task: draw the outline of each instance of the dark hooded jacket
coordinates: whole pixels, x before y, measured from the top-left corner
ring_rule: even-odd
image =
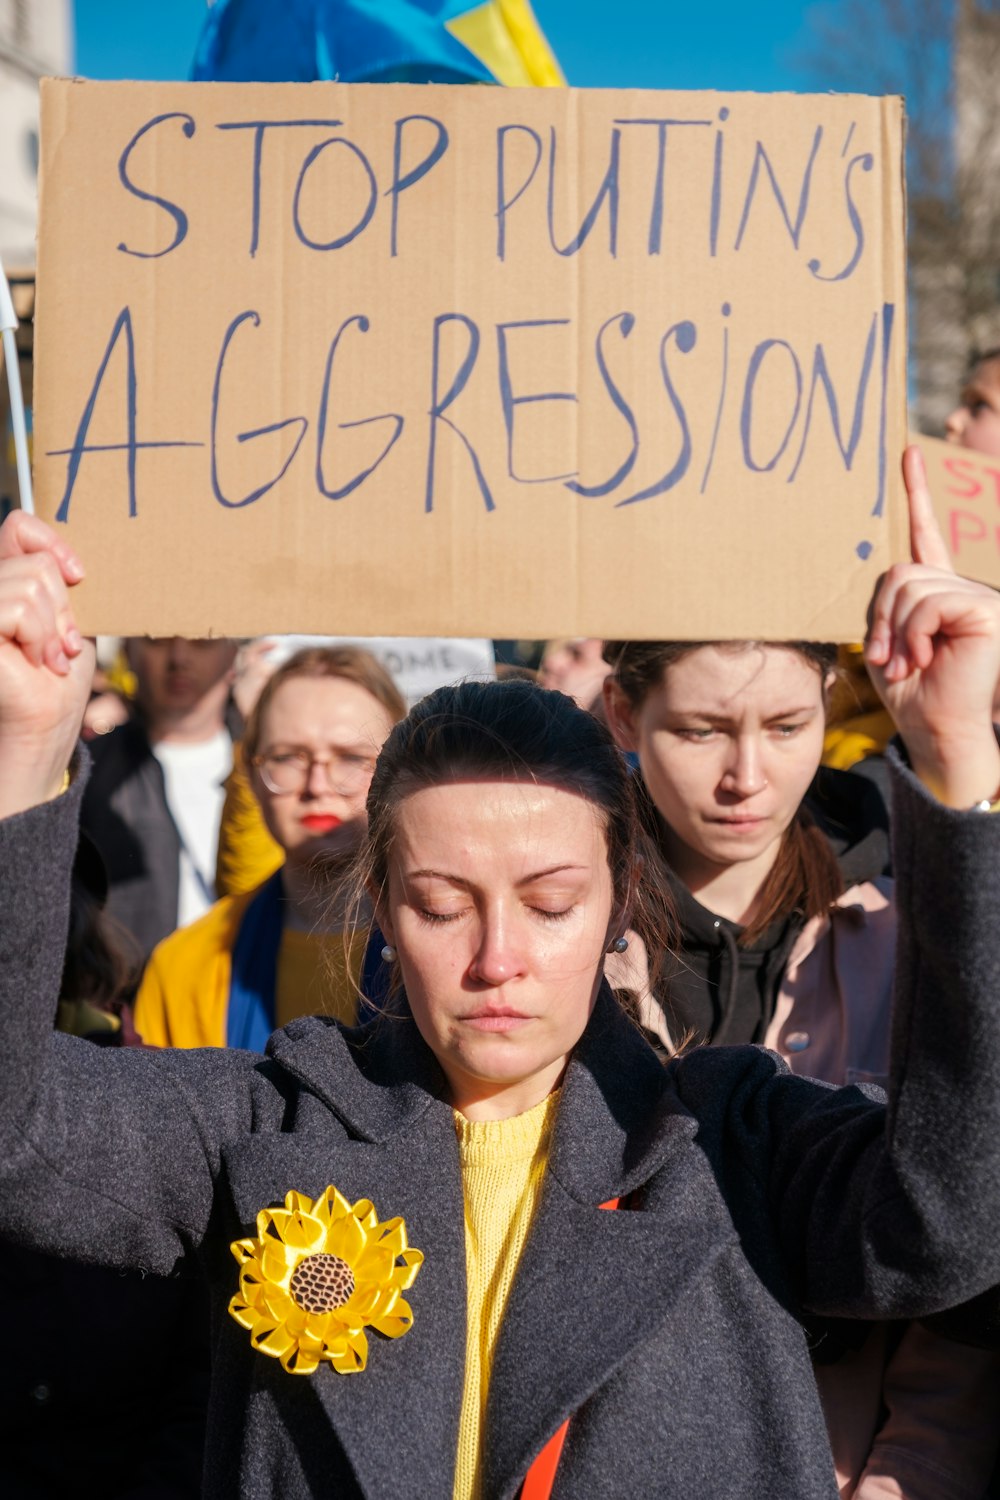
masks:
[[[676,1044],[684,1039],[721,1045],[763,1042],[772,1018],[790,954],[808,918],[800,909],[779,917],[752,945],[739,946],[742,927],[704,907],[668,868],[666,872],[679,926],[678,953],[666,957],[655,993],[664,1010],[670,1036]],[[889,865],[889,814],[880,792],[869,780],[851,773],[821,767],[806,799],[806,807],[828,839],[836,855],[845,890],[886,873]]]

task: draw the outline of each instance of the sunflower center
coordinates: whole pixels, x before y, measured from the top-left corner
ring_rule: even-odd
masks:
[[[355,1285],[354,1276],[348,1264],[338,1256],[328,1253],[317,1253],[304,1258],[297,1267],[290,1280],[289,1289],[294,1300],[304,1310],[311,1313],[328,1313],[345,1304],[352,1295]]]

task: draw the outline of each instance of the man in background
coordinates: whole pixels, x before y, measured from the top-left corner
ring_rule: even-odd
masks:
[[[230,640],[192,640],[176,638],[131,638],[125,646],[137,686],[133,711],[127,722],[90,743],[95,765],[83,800],[82,823],[104,857],[110,881],[109,912],[136,938],[144,956],[168,933],[201,915],[215,899],[214,879],[224,780],[232,767],[232,744],[241,727],[229,697],[237,645]]]
[[[602,657],[603,641],[598,638],[564,638],[548,641],[543,654],[538,678],[544,687],[560,691],[573,698],[578,706],[590,712],[603,721],[604,715],[602,694],[603,682],[611,669]]]

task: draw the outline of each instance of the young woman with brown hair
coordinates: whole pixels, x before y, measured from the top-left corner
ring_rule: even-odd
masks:
[[[867,780],[819,767],[837,649],[810,643],[612,641],[604,649],[613,672],[605,687],[608,719],[621,746],[638,755],[637,791],[677,917],[677,947],[642,986],[642,1020],[667,1051],[686,1039],[715,1043],[761,1042],[777,1050],[796,1073],[839,1084],[888,1081],[897,915],[892,880],[884,877],[888,839],[881,796]],[[887,1494],[908,1497],[983,1493],[997,1448],[996,1411],[1000,1396],[1000,1357],[938,1337],[920,1326],[853,1325],[813,1329],[816,1370],[836,1463],[841,1500],[880,1500]]]
[[[878,791],[866,780],[820,767],[827,695],[833,682],[836,648],[812,643],[609,641],[604,651],[614,670],[604,686],[608,718],[619,744],[639,757],[637,788],[647,827],[658,849],[679,922],[679,951],[651,981],[657,1008],[647,1006],[645,1020],[668,1048],[683,1039],[717,1043],[766,1042],[782,1052],[794,1070],[844,1083],[884,1072],[895,921],[885,869],[888,857],[887,814]],[[850,950],[850,969],[837,999],[818,1000],[803,965],[838,979],[820,948],[834,946],[835,930]],[[862,1011],[871,1019],[850,1038],[848,1021]],[[876,1035],[882,1052],[873,1060]]]

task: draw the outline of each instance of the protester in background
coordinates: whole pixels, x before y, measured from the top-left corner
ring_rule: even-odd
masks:
[[[540,683],[545,687],[563,692],[569,696],[581,707],[603,718],[602,686],[609,669],[602,656],[603,641],[596,638],[565,638],[548,642],[543,653],[539,674]]]
[[[697,1495],[705,1500],[832,1500],[836,1486],[798,1314],[883,1315],[967,1299],[1000,1276],[1000,1016],[995,1005],[998,820],[979,809],[999,796],[1000,758],[991,720],[992,686],[1000,672],[1000,603],[990,591],[930,566],[890,570],[875,601],[869,651],[915,767],[894,767],[902,914],[891,1105],[796,1078],[761,1048],[697,1049],[663,1069],[602,982],[603,957],[630,918],[653,939],[630,781],[606,730],[563,697],[517,682],[441,689],[392,731],[373,778],[365,869],[399,989],[396,1015],[350,1032],[321,1017],[297,1022],[273,1038],[266,1061],[238,1051],[112,1053],[44,1033],[57,973],[44,957],[61,931],[82,764],[70,762],[90,669],[64,587],[83,570],[65,543],[28,516],[1,531],[0,660],[0,884],[10,962],[0,968],[0,1019],[9,1078],[0,1103],[0,1216],[29,1244],[164,1269],[194,1260],[211,1279],[215,1360],[205,1494],[357,1496],[515,1494],[541,1448],[566,1500],[621,1493]]]
[[[668,1046],[688,1037],[703,1043],[765,1042],[787,1052],[795,1069],[816,1076],[820,1053],[829,1072],[829,1057],[842,1057],[844,1041],[837,1033],[838,1008],[832,1009],[821,1030],[801,1023],[793,1006],[801,966],[838,924],[883,957],[874,970],[868,957],[859,964],[881,999],[889,994],[894,928],[890,885],[880,880],[888,858],[888,819],[883,800],[868,781],[820,767],[827,696],[833,684],[837,647],[808,644],[645,642],[609,641],[604,650],[613,671],[604,689],[609,723],[623,748],[638,755],[647,819],[660,849],[680,925],[682,956],[655,983],[663,1012],[656,1024]],[[870,1013],[871,992],[862,1000],[849,993],[842,1004]],[[877,1064],[851,1055],[845,1063],[871,1072]],[[879,1050],[886,1048],[888,1015],[882,1015]],[[787,1029],[799,1039],[790,1050],[782,1042]],[[870,1046],[873,1038],[855,1033],[856,1047]]]
[[[679,925],[679,948],[645,990],[643,1021],[668,1051],[684,1041],[719,1043],[760,1042],[777,1050],[795,1072],[838,1084],[887,1081],[896,924],[893,883],[882,875],[887,856],[886,819],[881,799],[867,780],[819,767],[837,648],[811,644],[642,642],[609,641],[604,651],[613,671],[605,689],[609,723],[621,747],[638,754],[645,819],[659,850]],[[996,1403],[1000,1396],[1000,1359],[909,1326],[905,1331],[877,1326],[824,1329],[817,1370],[843,1499],[873,1500],[887,1493],[919,1498],[947,1492],[981,1496],[997,1449]]]
[[[69,935],[60,997],[55,1022],[58,1030],[106,1045],[134,1045],[137,1041],[126,996],[133,992],[141,969],[141,958],[125,932],[107,916],[108,876],[97,847],[85,832],[81,832],[72,873]]]
[[[96,664],[90,698],[83,720],[82,737],[86,740],[107,734],[128,720],[130,702],[134,692],[134,676],[126,665],[123,651],[119,648],[109,666],[105,667],[99,658]],[[98,651],[102,643],[110,638],[101,638],[98,643]]]
[[[109,911],[136,939],[145,955],[169,932],[201,915],[213,903],[217,841],[223,801],[223,784],[232,764],[232,742],[241,725],[229,697],[236,645],[228,640],[189,640],[173,638],[133,638],[126,643],[129,661],[136,678],[136,696],[130,721],[92,741],[94,769],[84,801],[81,820],[106,861],[110,884]]]
[[[995,457],[1000,457],[1000,347],[974,355],[968,377],[960,395],[959,404],[946,420],[946,441]]]
[[[264,636],[240,648],[232,694],[245,721],[268,675],[297,651],[310,647],[351,646],[369,651],[390,675],[403,699],[413,703],[438,686],[458,680],[492,680],[496,671],[492,643],[486,638],[440,638],[380,637],[356,639],[338,637]],[[267,831],[238,745],[231,774],[226,783],[216,871],[216,886],[219,896],[238,895],[257,887],[283,863],[283,851]]]
[[[194,924],[169,936],[152,954],[136,999],[136,1028],[147,1043],[162,1046],[239,1046],[262,1050],[270,1032],[301,1014],[323,1013],[352,1025],[357,1011],[359,978],[366,935],[360,927],[348,938],[344,932],[351,914],[350,866],[366,826],[365,802],[377,753],[391,727],[406,714],[405,704],[388,673],[370,653],[355,647],[313,648],[297,653],[267,679],[248,718],[241,753],[267,830],[283,854],[283,866],[254,891],[222,899]]]
[[[870,680],[865,666],[863,648],[860,644],[846,644],[838,649],[838,677],[830,694],[823,750],[823,764],[835,770],[850,770],[871,780],[878,786],[884,798],[888,799],[888,769],[885,759],[886,747],[894,731],[893,724]]]

